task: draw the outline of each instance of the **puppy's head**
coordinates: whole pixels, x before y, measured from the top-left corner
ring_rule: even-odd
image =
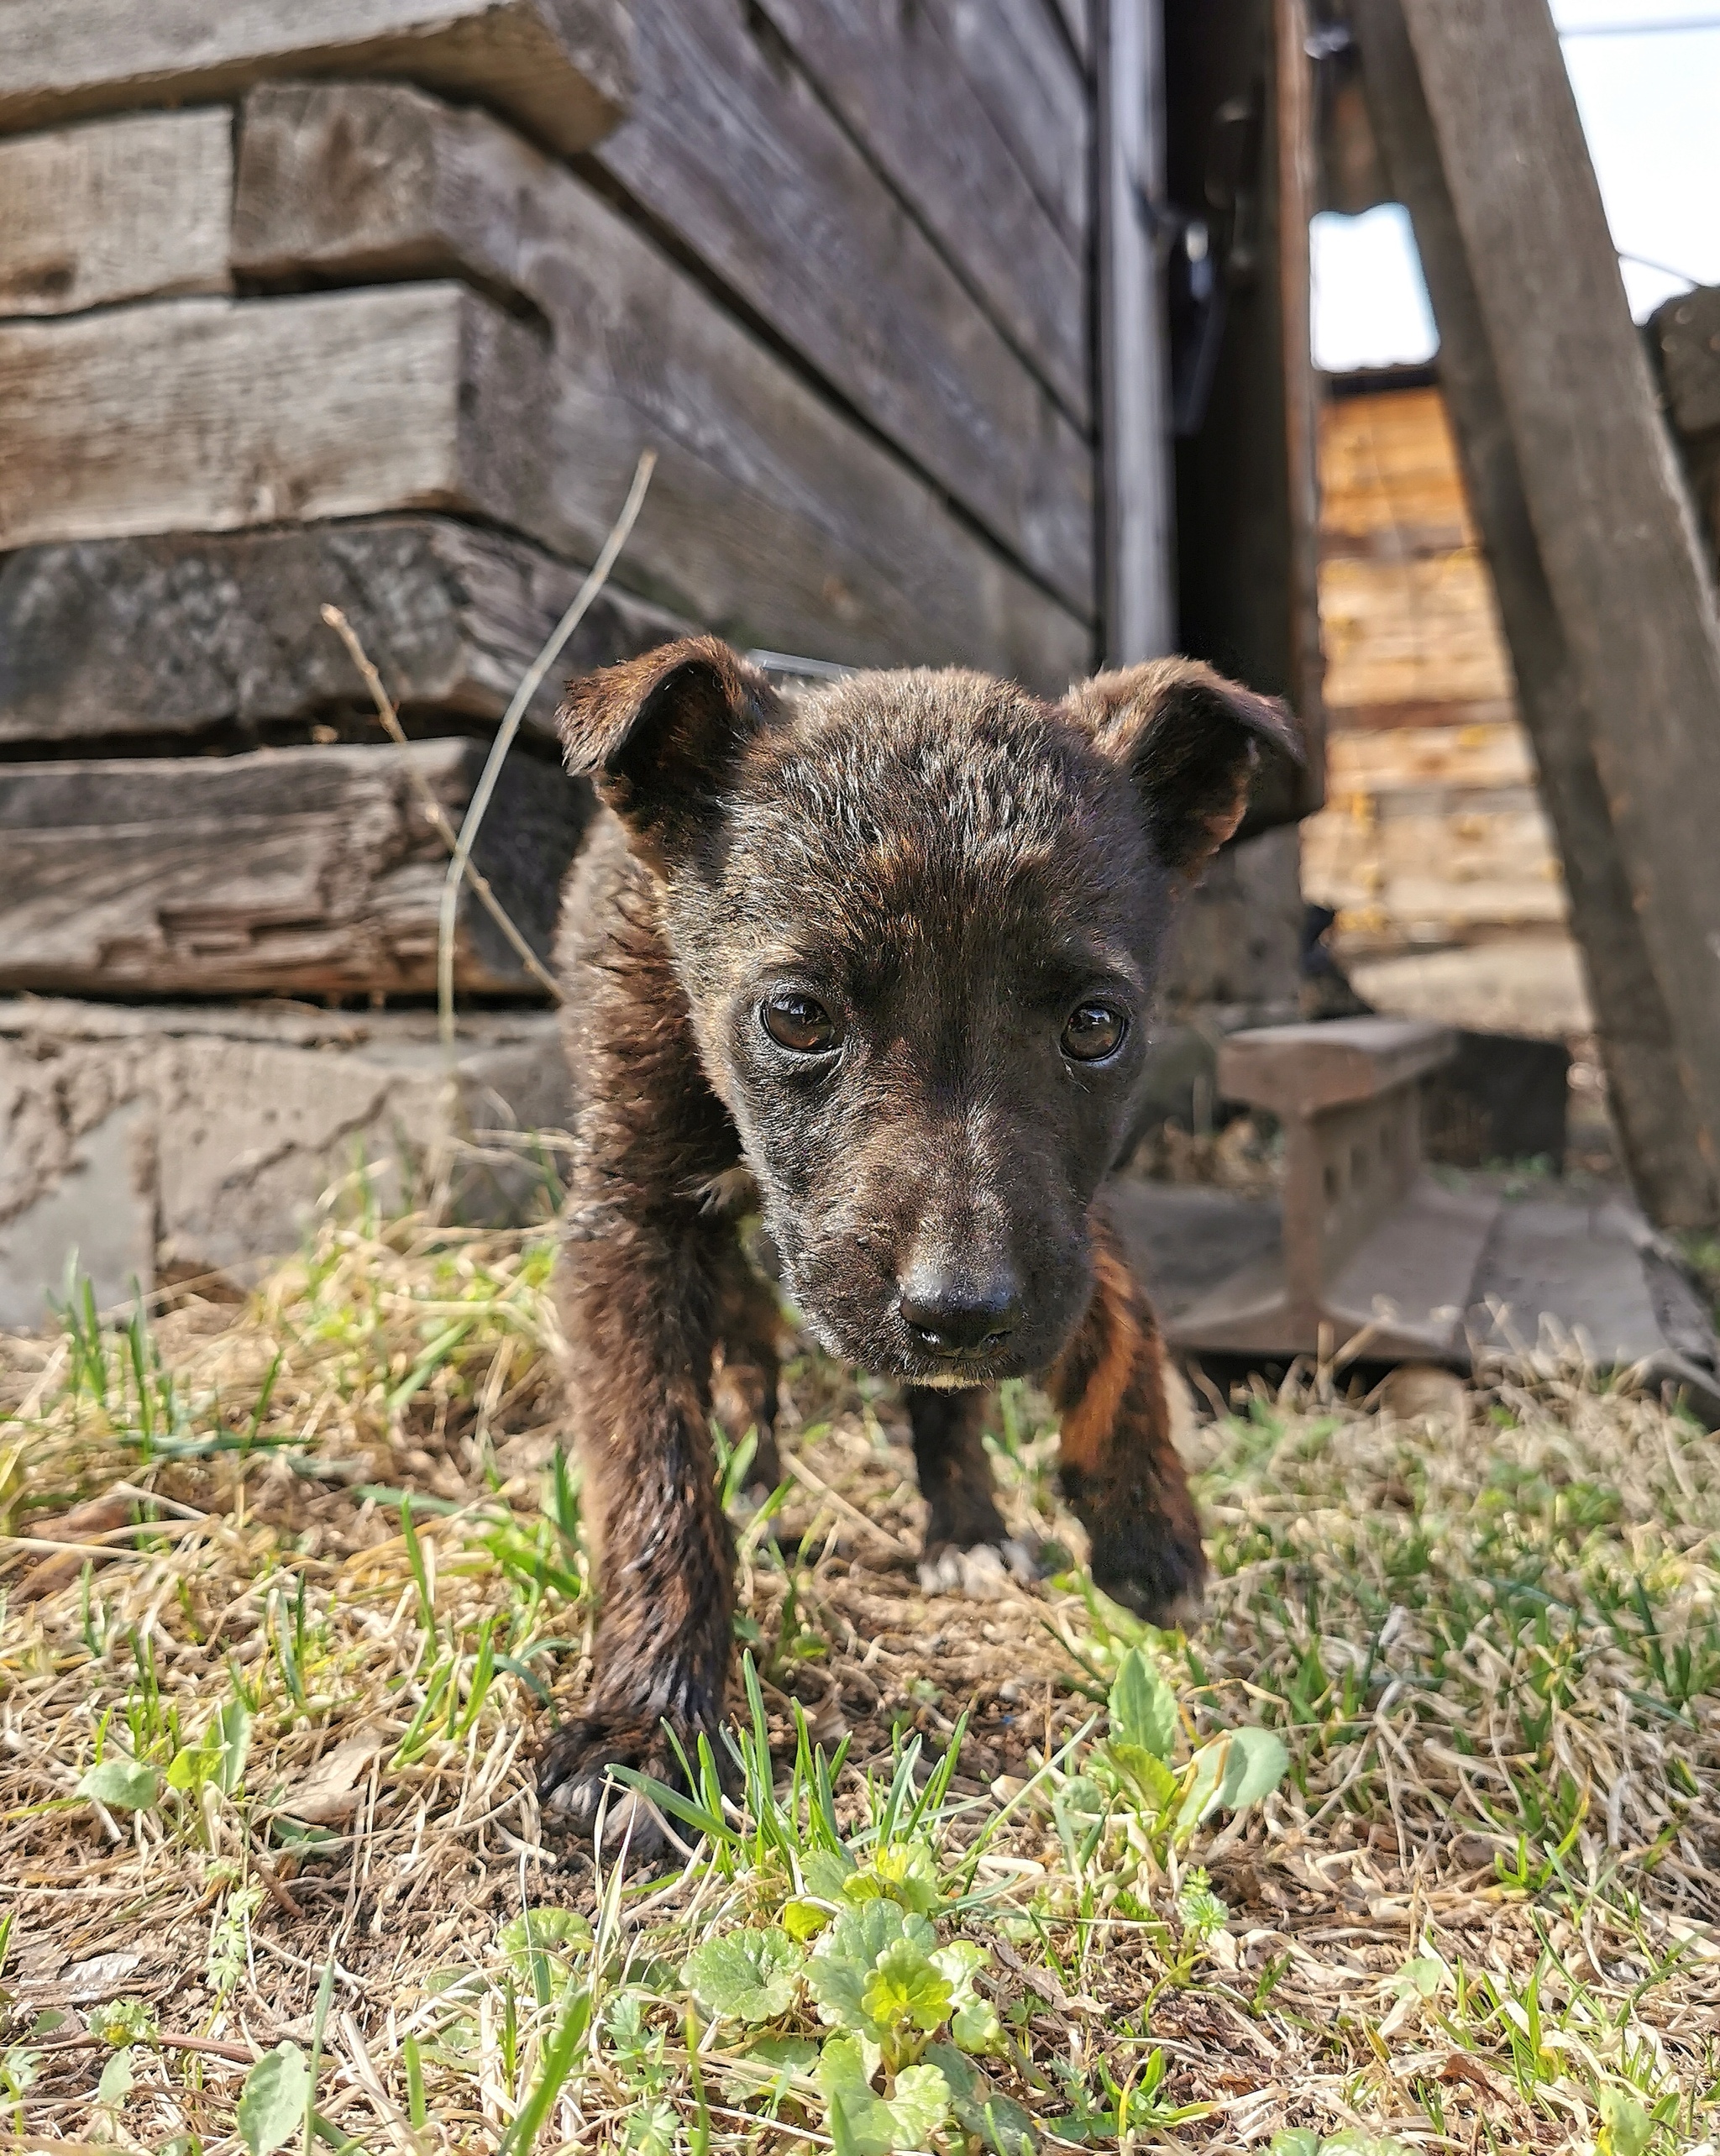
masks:
[[[1283,711],[1192,662],[1167,659],[1093,678],[1052,706],[993,679],[957,670],[860,674],[786,704],[724,644],[704,638],[669,646],[574,685],[560,716],[570,767],[589,772],[662,888],[663,920],[710,1079],[737,1124],[790,1290],[821,1342],[843,1359],[919,1383],[971,1384],[1046,1367],[1082,1317],[1092,1289],[1088,1212],[1139,1107],[1154,976],[1177,894],[1240,822],[1259,738],[1297,748]]]

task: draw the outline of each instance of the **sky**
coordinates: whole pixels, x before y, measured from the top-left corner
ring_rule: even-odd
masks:
[[[1637,320],[1691,282],[1720,284],[1720,0],[1553,0],[1553,11],[1612,233],[1623,259],[1620,271]],[[1427,359],[1438,342],[1405,212],[1388,204],[1354,218],[1326,212],[1313,221],[1314,343],[1316,364],[1332,371]],[[1617,34],[1581,34],[1604,25]]]

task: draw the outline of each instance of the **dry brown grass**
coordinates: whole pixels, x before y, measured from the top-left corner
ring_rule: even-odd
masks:
[[[1195,1433],[1217,1577],[1207,1624],[1193,1640],[1151,1634],[1093,1595],[1081,1575],[983,1603],[921,1595],[911,1565],[921,1514],[894,1399],[808,1358],[790,1369],[784,1435],[798,1466],[775,1530],[744,1527],[742,1634],[757,1661],[778,1792],[752,1777],[719,1839],[656,1879],[550,1843],[530,1788],[532,1744],[585,1680],[592,1613],[574,1483],[558,1455],[543,1242],[375,1223],[333,1227],[244,1307],[189,1304],[144,1328],[8,1342],[0,1376],[0,1877],[8,1892],[0,2111],[29,2148],[91,2143],[223,2153],[244,2147],[234,2104],[253,2061],[283,2042],[312,2052],[318,1979],[333,1966],[314,2108],[325,2143],[367,2150],[497,2149],[533,2090],[543,2090],[541,2147],[866,2148],[812,2070],[821,2024],[803,1991],[755,2025],[695,2007],[685,1956],[810,1906],[810,1822],[761,1836],[746,1815],[782,1818],[798,1741],[846,1751],[833,1807],[861,1876],[983,1949],[1004,2047],[985,2058],[1006,2144],[1310,2148],[1346,2132],[1434,2148],[1688,2148],[1714,2131],[1720,2000],[1720,1619],[1714,1607],[1720,1440],[1550,1355],[1465,1392],[1356,1403],[1316,1373]],[[1182,1723],[1172,1770],[1216,1731],[1263,1726],[1288,1746],[1289,1775],[1264,1802],[1180,1836],[1120,1787],[1104,1739],[1106,1690],[1137,1646],[1175,1685]],[[1051,1432],[1034,1396],[1009,1387],[997,1438],[1015,1523],[1079,1548],[1051,1492]],[[76,1793],[98,1750],[156,1776],[134,1810]],[[899,1810],[960,1728],[950,1781],[910,1829]]]

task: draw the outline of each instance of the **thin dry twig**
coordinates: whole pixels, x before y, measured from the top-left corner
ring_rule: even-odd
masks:
[[[330,603],[321,607],[322,619],[341,637],[372,695],[381,724],[399,748],[409,752],[411,745],[378,672],[343,611]],[[497,900],[486,878],[468,863],[466,876],[473,889],[526,968],[558,1003],[565,1000],[564,991]],[[428,819],[451,856],[458,850],[459,837],[419,768],[407,755],[405,766]]]
[[[469,858],[506,756],[532,697],[567,641],[603,588],[631,533],[653,474],[657,453],[648,449],[641,454],[627,499],[589,575],[519,684],[503,718],[463,821],[444,883],[438,921],[438,978],[439,1026],[444,1046],[451,1052],[454,1037],[453,947],[459,893],[462,879],[469,873]]]

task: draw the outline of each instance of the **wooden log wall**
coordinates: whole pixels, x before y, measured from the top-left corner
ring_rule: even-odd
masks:
[[[1337,908],[1345,949],[1384,955],[1521,932],[1562,934],[1567,910],[1558,852],[1538,795],[1534,752],[1518,713],[1514,679],[1489,572],[1466,502],[1449,422],[1438,387],[1424,385],[1335,396],[1322,411],[1319,595],[1326,662],[1328,806],[1303,826],[1303,881],[1308,897]]]
[[[0,0],[0,897],[8,917],[0,989],[114,994],[415,994],[427,989],[423,910],[438,864],[398,751],[382,742],[320,605],[343,606],[383,669],[451,811],[469,791],[481,740],[600,542],[642,448],[658,451],[657,476],[620,570],[565,662],[576,671],[699,624],[752,644],[857,664],[965,661],[1057,689],[1095,655],[1097,496],[1092,324],[1092,25],[1087,0]],[[558,779],[487,871],[539,948],[586,799]],[[463,992],[535,992],[481,915],[462,925]],[[550,690],[518,754],[543,788]]]

